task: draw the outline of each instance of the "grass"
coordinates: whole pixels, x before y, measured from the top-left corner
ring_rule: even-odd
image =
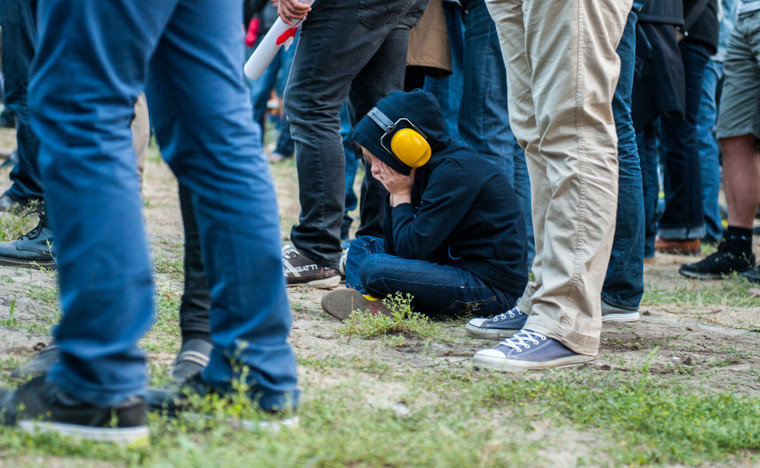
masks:
[[[602,465],[694,464],[755,458],[754,453],[760,446],[760,399],[705,389],[699,392],[689,391],[669,380],[650,375],[646,363],[640,371],[597,374],[588,369],[519,376],[446,369],[421,370],[412,375],[390,372],[390,377],[409,388],[397,394],[381,394],[375,385],[374,369],[334,385],[310,380],[310,393],[303,400],[300,411],[301,427],[273,433],[248,433],[227,422],[230,417],[262,418],[236,401],[209,400],[199,403],[212,418],[204,421],[178,421],[155,415],[149,420],[152,432],[151,448],[130,450],[102,444],[73,443],[49,436],[31,437],[9,429],[0,429],[0,451],[9,463],[29,455],[105,461],[114,465],[177,466],[236,466],[250,463],[257,467],[334,466],[367,467],[457,467],[548,466],[552,439],[538,423],[550,420],[551,426],[594,434],[593,445],[597,448],[588,464]],[[340,375],[345,364],[335,361],[320,365],[326,376]],[[375,393],[374,403],[368,405],[364,397]],[[572,458],[566,464],[583,463]]]
[[[414,337],[426,340],[436,339],[441,340],[446,340],[439,324],[430,321],[428,317],[411,309],[412,296],[408,294],[404,296],[400,292],[393,296],[389,295],[382,303],[391,310],[392,315],[378,314],[357,310],[352,312],[351,317],[346,320],[344,326],[337,331],[350,339],[354,336],[366,339],[381,336],[386,337],[389,343],[397,346],[403,343],[405,337]]]
[[[0,214],[0,241],[11,241],[17,239],[28,232],[38,224],[39,220],[34,212],[36,209],[36,204],[33,204],[22,211],[18,213],[10,213]]]
[[[644,291],[644,295],[641,302],[642,306],[660,306],[670,304],[696,309],[708,306],[717,306],[737,308],[749,308],[760,307],[760,298],[751,296],[748,291],[754,286],[739,274],[734,273],[728,278],[718,281],[678,280],[678,284],[664,286],[658,283],[652,282],[647,283]]]

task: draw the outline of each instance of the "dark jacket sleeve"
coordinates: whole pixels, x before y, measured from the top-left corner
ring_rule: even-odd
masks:
[[[391,210],[392,222],[392,243],[396,256],[412,259],[427,259],[445,240],[455,229],[464,215],[472,206],[480,188],[473,183],[475,179],[454,160],[449,159],[441,164],[432,172],[427,185],[421,196],[420,206],[416,209],[408,203],[398,205]]]

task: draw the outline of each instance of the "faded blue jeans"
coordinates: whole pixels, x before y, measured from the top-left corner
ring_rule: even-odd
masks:
[[[380,298],[384,298],[397,292],[413,296],[412,304],[415,309],[431,316],[448,317],[470,312],[477,313],[478,316],[490,317],[508,310],[516,304],[517,297],[492,288],[468,271],[452,265],[442,265],[422,260],[407,259],[385,253],[385,245],[383,239],[367,236],[356,238],[349,248],[346,265],[346,285],[359,291]]]
[[[612,103],[618,138],[618,156],[619,170],[617,220],[613,246],[601,296],[603,302],[616,308],[632,311],[638,310],[644,288],[643,273],[644,239],[644,201],[640,161],[635,132],[631,116],[631,94],[633,85],[636,39],[635,34],[637,15],[631,10],[617,51],[621,61],[621,72]]]
[[[717,93],[718,83],[723,75],[723,63],[711,60],[707,64],[704,72],[701,99],[697,120],[698,144],[702,181],[702,199],[704,212],[705,236],[709,241],[719,242],[723,236],[723,228],[718,200],[720,192],[721,174],[719,159],[720,150],[714,132],[718,111]]]
[[[243,43],[238,36],[243,14],[239,3],[210,0],[170,0],[146,3],[139,0],[40,0],[39,47],[29,93],[29,107],[35,132],[41,136],[40,164],[50,222],[55,235],[63,317],[53,333],[62,355],[46,377],[69,395],[96,406],[107,407],[144,392],[146,377],[145,355],[137,343],[153,322],[152,272],[130,127],[136,98],[145,89],[158,145],[177,179],[190,190],[211,298],[210,327],[213,349],[202,379],[221,392],[232,391],[232,380],[245,377],[251,395],[265,410],[297,403],[298,394],[295,356],[287,340],[291,319],[282,268],[279,221],[274,189],[242,76]]]

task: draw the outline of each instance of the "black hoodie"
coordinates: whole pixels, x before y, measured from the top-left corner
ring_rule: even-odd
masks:
[[[378,102],[376,107],[394,122],[402,117],[409,119],[425,136],[431,146],[432,154],[430,161],[416,171],[411,204],[404,203],[392,208],[386,203],[384,234],[387,252],[401,257],[457,266],[470,272],[492,287],[515,296],[521,295],[527,283],[527,244],[525,224],[517,198],[511,185],[495,165],[469,148],[445,136],[445,124],[438,103],[431,94],[416,90],[409,93],[395,92]],[[354,130],[354,139],[375,156],[399,172],[408,173],[410,169],[384,149],[380,143],[384,131],[368,117],[363,117]]]

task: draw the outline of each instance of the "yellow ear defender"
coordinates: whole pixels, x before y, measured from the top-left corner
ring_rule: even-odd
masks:
[[[432,152],[429,144],[425,136],[411,121],[406,118],[400,118],[394,123],[381,111],[374,106],[367,114],[373,121],[385,131],[380,142],[382,147],[387,151],[396,157],[399,161],[408,166],[414,168],[423,166],[429,161]],[[385,141],[390,136],[390,149],[386,146]],[[400,124],[404,124],[402,128],[398,128]]]

